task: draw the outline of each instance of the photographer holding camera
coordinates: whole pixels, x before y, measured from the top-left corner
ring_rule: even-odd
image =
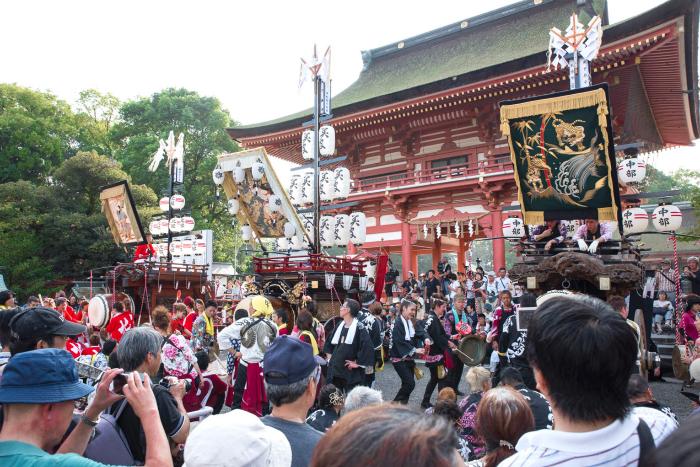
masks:
[[[162,336],[152,329],[144,327],[129,329],[124,335],[117,349],[117,355],[120,366],[127,372],[134,372],[140,374],[147,374],[151,380],[157,381],[156,377],[161,363],[161,348],[163,341]],[[166,380],[152,386],[161,423],[169,440],[177,444],[184,443],[189,433],[190,425],[182,400],[186,392],[184,381],[172,381]],[[135,460],[143,462],[145,458],[146,446],[142,423],[128,402],[121,401],[116,403],[109,409],[109,413],[116,415],[121,412],[116,422],[123,432]],[[122,408],[122,403],[127,405]]]

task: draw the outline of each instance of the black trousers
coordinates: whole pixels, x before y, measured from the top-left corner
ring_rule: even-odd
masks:
[[[247,378],[247,365],[245,365],[240,361],[236,373],[236,377],[233,388],[234,393],[231,408],[233,410],[241,408],[242,400],[244,391],[246,386]]]
[[[353,388],[359,385],[363,385],[365,384],[352,383],[348,383],[344,378],[333,377],[331,383],[339,389],[346,394],[350,392]]]
[[[427,384],[425,392],[423,398],[422,403],[425,404],[429,403],[435,388],[437,386],[439,391],[448,385],[448,378],[446,375],[443,379],[438,379],[438,365],[433,366],[429,366],[428,368],[430,372],[430,379]]]
[[[414,371],[415,363],[413,360],[405,360],[394,363],[395,372],[399,375],[401,382],[401,386],[393,401],[404,404],[408,403],[410,395],[415,387]]]
[[[453,355],[453,362],[454,366],[451,370],[450,368],[447,378],[450,382],[445,385],[448,385],[454,389],[457,394],[459,384],[462,377],[464,367],[464,363],[460,359],[455,352]]]

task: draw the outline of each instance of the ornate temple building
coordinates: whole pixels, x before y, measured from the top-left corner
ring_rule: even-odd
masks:
[[[420,254],[433,265],[446,252],[456,253],[460,266],[467,262],[466,252],[475,239],[493,237],[493,267],[504,266],[506,246],[502,237],[502,222],[517,203],[513,171],[506,141],[500,133],[498,102],[569,89],[568,70],[546,70],[549,28],[565,28],[573,11],[585,25],[594,13],[604,19],[603,43],[598,56],[591,64],[593,83],[608,82],[615,143],[643,143],[643,151],[690,143],[699,137],[697,73],[698,2],[694,0],[673,0],[622,22],[609,25],[606,1],[527,0],[362,53],[364,66],[357,80],[333,98],[333,117],[328,123],[335,127],[337,154],[348,156],[343,164],[350,169],[354,180],[350,201],[357,201],[367,216],[368,235],[364,250],[385,249],[406,278],[408,270],[417,270]],[[307,110],[271,121],[229,129],[229,135],[247,148],[262,146],[272,155],[301,164],[301,135],[312,111]]]

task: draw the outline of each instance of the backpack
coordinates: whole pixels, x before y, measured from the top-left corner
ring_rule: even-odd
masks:
[[[119,465],[137,465],[122,429],[118,426],[117,421],[127,405],[127,401],[123,400],[121,405],[114,414],[102,413],[95,429],[95,434],[85,449],[83,456],[89,459],[106,464]]]

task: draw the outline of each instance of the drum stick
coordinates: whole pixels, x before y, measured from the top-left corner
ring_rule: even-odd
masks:
[[[473,362],[475,360],[460,350],[456,348],[454,350],[470,360],[471,361]]]

